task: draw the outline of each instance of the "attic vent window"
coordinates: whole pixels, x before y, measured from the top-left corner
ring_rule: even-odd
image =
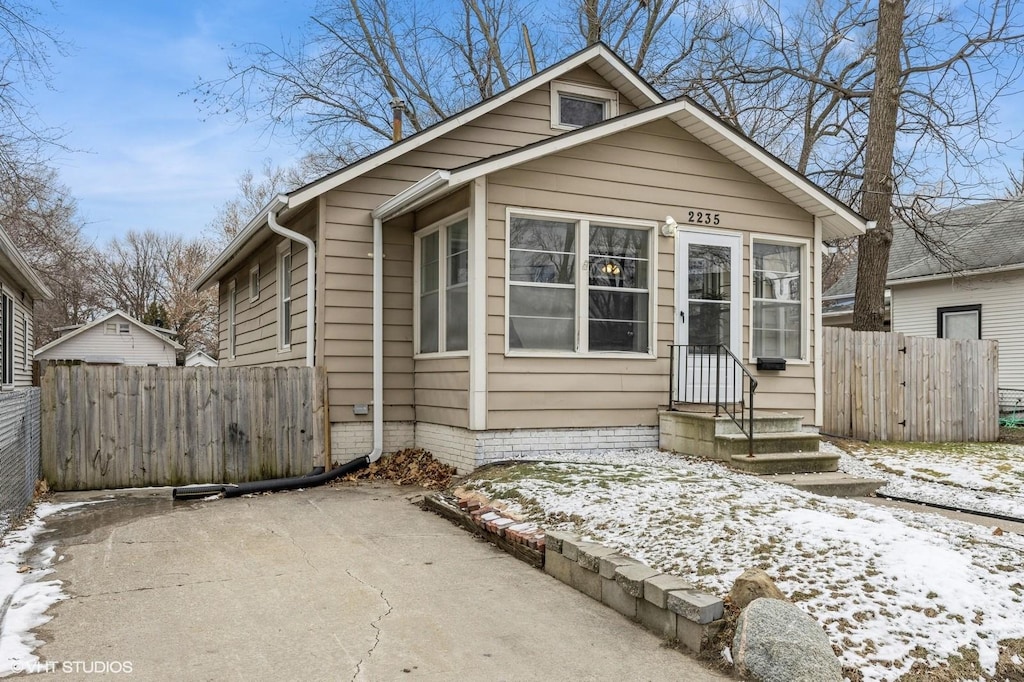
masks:
[[[105,325],[105,333],[111,335],[126,334],[130,334],[130,328],[128,323],[108,322]]]
[[[598,123],[618,115],[618,106],[617,93],[612,90],[574,83],[554,81],[551,85],[551,128],[570,130]]]

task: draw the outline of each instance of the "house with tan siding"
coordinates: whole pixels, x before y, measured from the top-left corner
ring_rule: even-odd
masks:
[[[89,323],[63,328],[61,336],[36,350],[34,356],[37,361],[75,361],[90,364],[112,364],[116,365],[173,367],[177,365],[177,357],[185,348],[168,336],[174,332],[145,324],[120,310],[114,310]]]
[[[53,295],[25,259],[6,232],[0,227],[0,390],[29,387],[32,383],[32,355],[34,332],[33,306],[36,301],[51,300]]]
[[[326,368],[333,453],[337,459],[418,445],[465,471],[490,460],[541,450],[586,450],[659,445],[659,412],[668,407],[673,343],[690,349],[676,366],[688,366],[706,348],[726,348],[758,383],[759,407],[796,416],[811,428],[821,419],[819,279],[822,240],[863,233],[864,218],[686,97],[666,101],[605,46],[598,43],[479,104],[271,202],[234,239],[195,284],[220,291],[220,366],[275,364],[320,366]],[[717,382],[704,375],[702,389]]]

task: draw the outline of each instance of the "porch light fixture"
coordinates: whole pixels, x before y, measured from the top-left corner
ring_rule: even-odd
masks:
[[[661,234],[666,237],[675,237],[678,225],[672,216],[668,215],[665,219],[664,223],[661,228]]]

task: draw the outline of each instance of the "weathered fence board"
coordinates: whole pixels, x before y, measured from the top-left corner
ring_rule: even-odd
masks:
[[[995,441],[998,437],[998,346],[996,341],[951,340],[908,336],[899,333],[857,332],[847,329],[827,327],[823,331],[823,360],[822,375],[824,395],[823,431],[830,434],[868,440],[913,441]]]
[[[241,368],[100,366],[96,365],[51,365],[41,368],[42,412],[42,475],[55,490],[76,490],[215,482],[240,482],[299,475],[324,462],[327,424],[323,370],[300,367],[251,367]]]

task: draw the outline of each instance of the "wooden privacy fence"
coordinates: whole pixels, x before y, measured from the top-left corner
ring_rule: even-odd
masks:
[[[947,441],[995,441],[998,437],[998,344],[992,340],[957,340],[917,337],[885,332],[855,332],[848,329],[825,327],[823,331],[823,382],[824,404],[823,433],[869,440],[942,442]]]
[[[324,462],[326,414],[323,368],[287,367],[232,368],[100,366],[96,365],[49,365],[41,368],[42,408],[42,471],[50,486],[58,491],[214,482],[239,482],[301,475]]]

